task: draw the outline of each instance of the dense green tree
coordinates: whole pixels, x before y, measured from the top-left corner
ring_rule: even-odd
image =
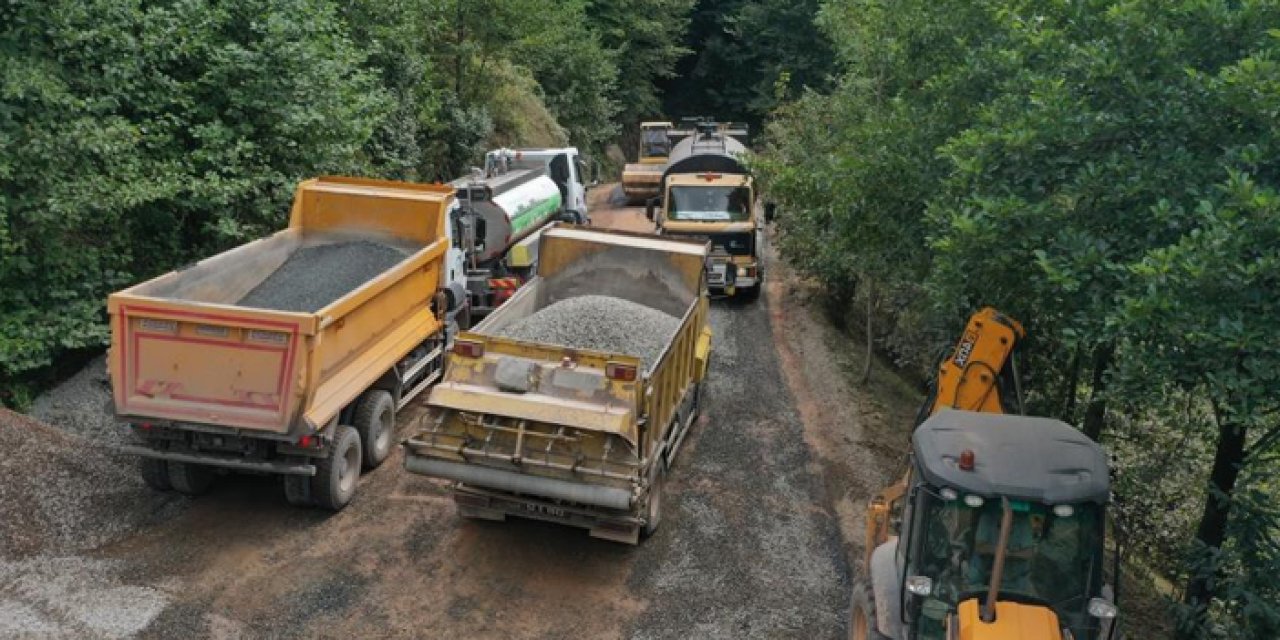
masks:
[[[1173,576],[1185,580],[1184,634],[1199,638],[1215,622],[1243,637],[1266,638],[1274,633],[1274,590],[1257,577],[1276,569],[1274,547],[1274,511],[1238,508],[1237,490],[1247,486],[1254,506],[1277,487],[1260,478],[1253,452],[1276,425],[1276,412],[1263,389],[1274,389],[1275,298],[1273,205],[1277,156],[1275,35],[1266,29],[1280,21],[1280,5],[1274,1],[1218,2],[901,2],[832,0],[820,19],[840,55],[843,73],[831,94],[809,94],[779,111],[766,152],[755,161],[770,192],[783,206],[783,249],[844,297],[865,277],[886,292],[895,321],[885,343],[923,368],[932,364],[930,344],[955,337],[922,317],[952,327],[977,306],[992,303],[1027,323],[1032,336],[1033,410],[1075,421],[1098,438],[1109,421],[1123,423],[1124,438],[1142,438],[1142,429],[1195,430],[1182,438],[1150,437],[1149,444],[1191,442],[1201,454],[1187,480],[1206,487],[1180,509],[1204,511],[1181,520],[1183,541],[1194,539],[1200,561],[1176,568]],[[1119,465],[1138,476],[1156,469],[1159,457]],[[1183,423],[1167,405],[1191,407]],[[1238,177],[1221,186],[1227,170]]]
[[[725,120],[744,120],[757,127],[773,108],[802,91],[804,87],[825,88],[834,60],[828,40],[813,22],[821,3],[817,0],[700,0],[694,10],[685,46],[693,52],[677,64],[677,74],[663,85],[667,112],[676,116],[706,115]]]
[[[618,76],[613,96],[619,110],[617,118],[631,135],[626,145],[628,149],[635,147],[639,121],[656,118],[662,115],[662,102],[656,82],[669,80],[675,76],[675,66],[681,57],[690,53],[684,41],[694,0],[592,0],[587,7],[587,18],[599,35],[602,46],[611,52],[617,64]]]
[[[0,255],[0,373],[7,378],[50,363],[63,350],[102,345],[104,299],[109,291],[216,247],[255,236],[283,222],[288,194],[298,178],[317,173],[358,170],[358,151],[387,110],[387,97],[359,67],[363,56],[344,33],[331,4],[318,0],[247,0],[231,3],[53,2],[9,3],[0,12],[0,193],[4,231]]]
[[[1113,315],[1124,331],[1122,387],[1131,394],[1148,394],[1152,380],[1166,381],[1207,402],[1216,428],[1208,492],[1197,528],[1181,626],[1185,638],[1200,638],[1210,634],[1205,613],[1214,606],[1231,621],[1231,638],[1271,638],[1280,632],[1280,602],[1273,575],[1280,565],[1280,514],[1274,504],[1274,463],[1280,431],[1280,343],[1280,222],[1280,198],[1274,189],[1260,187],[1247,175],[1235,174],[1212,199],[1192,213],[1170,211],[1168,217],[1194,216],[1196,228],[1169,245],[1152,250],[1128,269],[1137,281],[1122,303],[1122,312]],[[1227,596],[1215,605],[1214,596]]]
[[[457,109],[487,108],[493,94],[512,89],[511,77],[526,72],[537,81],[539,97],[566,132],[570,142],[589,149],[597,147],[616,133],[616,104],[611,98],[617,75],[614,56],[601,45],[599,37],[587,20],[586,0],[449,0],[435,4],[435,19],[446,26],[437,51],[439,68],[448,69]]]

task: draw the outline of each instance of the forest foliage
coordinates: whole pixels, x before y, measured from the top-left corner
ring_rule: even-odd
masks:
[[[456,178],[474,164],[485,149],[497,145],[577,145],[590,155],[616,136],[619,116],[657,107],[658,95],[651,79],[670,74],[682,49],[690,0],[168,0],[24,0],[0,4],[0,403],[22,404],[36,380],[66,353],[103,348],[107,339],[105,298],[111,291],[284,226],[293,186],[304,177],[336,173],[425,181]]]
[[[1118,532],[1136,557],[1179,583],[1176,618],[1182,637],[1272,638],[1280,636],[1280,513],[1275,468],[1280,440],[1280,217],[1279,202],[1280,3],[1268,0],[1162,0],[1029,2],[1014,0],[828,0],[817,18],[839,56],[838,74],[830,91],[812,91],[777,110],[757,165],[769,194],[780,203],[783,251],[830,292],[836,307],[849,313],[853,300],[872,296],[880,313],[880,344],[903,364],[927,371],[968,314],[981,305],[994,305],[1028,325],[1031,410],[1072,421],[1109,446],[1116,456]]]

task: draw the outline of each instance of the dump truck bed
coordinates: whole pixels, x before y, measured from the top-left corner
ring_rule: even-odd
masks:
[[[692,398],[705,373],[711,347],[704,273],[707,244],[635,234],[557,227],[543,233],[539,275],[481,324],[458,337],[444,380],[433,389],[428,400],[429,411],[408,447],[407,468],[416,472],[454,480],[474,489],[502,491],[560,503],[542,516],[575,512],[582,518],[603,517],[616,528],[635,530],[640,522],[634,511],[649,485],[654,464],[671,458],[687,425]],[[588,297],[626,313],[642,308],[651,318],[667,317],[655,343],[614,338],[596,344],[651,345],[651,350],[584,348],[562,343],[576,339],[573,330],[549,335],[566,336],[572,340],[531,340],[518,337],[531,320]],[[589,317],[580,331],[599,332],[601,322],[620,322],[616,317]],[[642,316],[631,316],[630,332],[653,331],[640,323]],[[573,316],[555,316],[555,320],[571,321]]]
[[[112,328],[110,367],[117,414],[133,422],[162,421],[201,424],[288,438],[325,427],[338,412],[419,344],[440,330],[441,323],[433,306],[447,244],[444,235],[444,213],[452,196],[451,188],[326,177],[301,183],[296,195],[289,228],[112,295],[108,302]]]

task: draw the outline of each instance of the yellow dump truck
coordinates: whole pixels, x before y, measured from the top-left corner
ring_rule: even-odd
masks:
[[[756,186],[743,160],[746,150],[741,140],[747,136],[747,126],[703,120],[696,123],[694,131],[675,145],[659,183],[659,195],[646,203],[646,216],[653,221],[658,232],[664,236],[706,239],[711,242],[711,263],[709,271],[709,286],[714,293],[755,299],[763,286],[765,268],[764,259],[765,224],[772,216],[772,208],[759,206]]]
[[[126,450],[139,455],[141,476],[154,488],[194,494],[207,490],[217,469],[282,474],[289,502],[338,510],[352,499],[361,469],[380,465],[397,441],[394,414],[441,376],[445,349],[443,296],[439,295],[446,249],[445,213],[455,197],[450,187],[346,178],[305,180],[297,187],[289,228],[109,296],[112,337],[109,364],[116,413],[142,441]]]
[[[405,445],[408,471],[454,481],[454,499],[462,517],[502,520],[507,516],[520,516],[588,528],[593,536],[635,544],[660,523],[663,480],[699,410],[711,347],[704,265],[708,252],[706,243],[583,228],[553,227],[542,235],[538,275],[483,322],[456,338],[444,379],[429,393],[428,411]]]
[[[659,183],[667,163],[672,143],[671,134],[673,126],[671,122],[650,121],[640,123],[640,139],[636,163],[629,163],[624,166],[621,182],[624,194],[629,202],[639,203],[659,194]]]

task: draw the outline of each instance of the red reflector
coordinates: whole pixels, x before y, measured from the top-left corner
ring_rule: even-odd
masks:
[[[311,448],[313,445],[315,440],[314,436],[310,435],[303,435],[297,440],[297,445],[302,448]]]
[[[703,174],[704,179],[709,182],[714,180],[720,178],[721,174],[708,172]]]
[[[975,467],[975,455],[973,451],[967,449],[961,452],[958,465],[961,470],[966,471],[973,471]]]
[[[606,377],[610,379],[630,382],[636,380],[638,372],[636,367],[632,365],[619,363],[607,363],[606,368]]]
[[[456,354],[472,358],[481,358],[484,354],[484,344],[480,342],[469,341],[465,340],[457,340],[454,344],[453,349]]]
[[[150,423],[140,423],[139,422],[138,427],[143,430],[149,430],[154,426]]]

